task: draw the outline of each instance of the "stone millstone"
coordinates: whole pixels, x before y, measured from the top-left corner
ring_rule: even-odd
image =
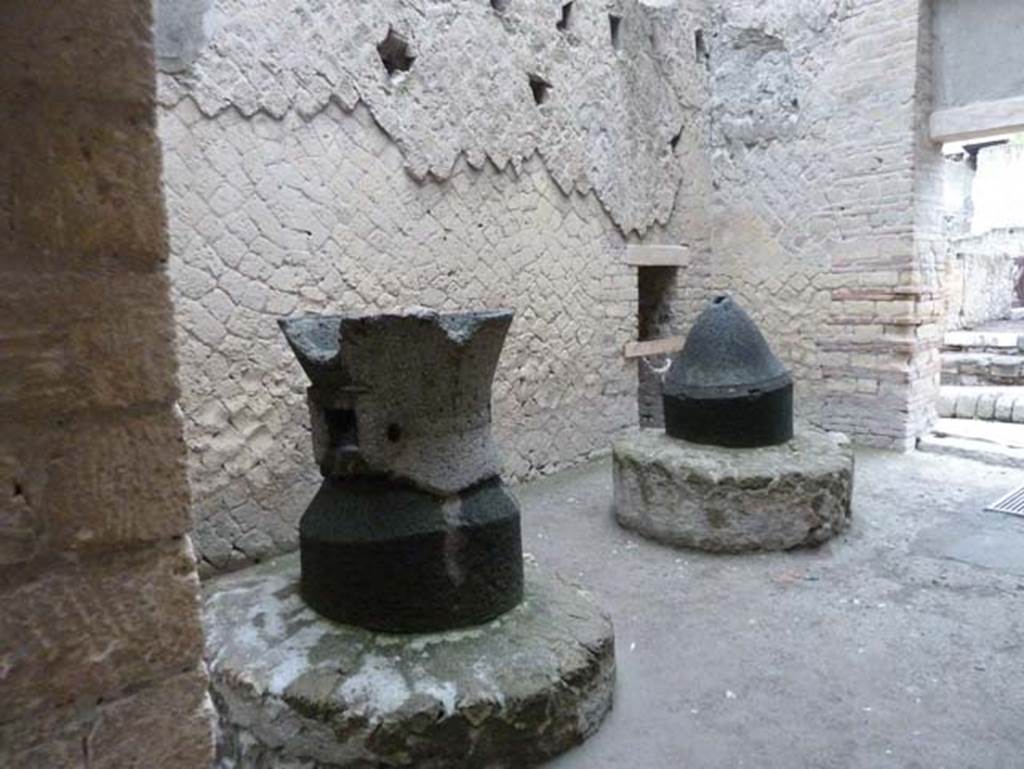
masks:
[[[315,456],[324,477],[383,475],[441,495],[452,494],[499,473],[499,463],[491,432],[491,387],[502,346],[513,316],[511,310],[441,313],[419,308],[404,313],[348,316],[308,315],[279,320],[279,325],[312,384],[307,391]]]
[[[584,592],[527,564],[524,603],[492,622],[469,629],[426,635],[383,635],[323,619],[299,598],[297,558],[288,556],[208,584],[204,598],[207,662],[220,718],[219,765],[237,768],[301,767],[305,769],[366,769],[384,767],[518,769],[538,764],[581,742],[596,730],[611,707],[615,667],[612,622]]]
[[[718,296],[701,312],[687,336],[683,349],[673,360],[663,386],[663,407],[666,432],[669,436],[697,443],[740,448],[748,448],[782,444],[793,437],[793,386],[791,377],[772,351],[754,322],[729,296]]]
[[[850,524],[853,471],[853,454],[844,439],[820,431],[802,428],[788,444],[752,449],[732,449],[695,444],[669,437],[660,431],[644,430],[614,445],[614,510],[618,523],[664,543],[716,552],[786,549],[820,544],[844,530]]]
[[[428,632],[483,623],[516,606],[522,598],[523,579],[519,507],[497,477],[446,499],[381,478],[331,479],[326,479],[300,521],[302,595],[313,608],[329,618],[375,630],[395,632]]]

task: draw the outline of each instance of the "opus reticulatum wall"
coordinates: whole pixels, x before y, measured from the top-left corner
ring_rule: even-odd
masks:
[[[494,386],[495,426],[506,475],[517,480],[566,466],[607,448],[615,433],[637,422],[637,363],[622,356],[623,345],[637,337],[637,273],[623,262],[626,242],[698,242],[697,210],[676,204],[703,181],[685,170],[700,163],[704,69],[694,54],[694,30],[702,25],[698,3],[673,3],[657,9],[636,2],[563,4],[454,2],[315,3],[221,0],[184,19],[165,8],[163,25],[176,31],[160,78],[161,122],[185,412],[197,545],[205,570],[228,568],[294,546],[296,521],[316,488],[318,473],[309,451],[303,378],[274,322],[293,313],[380,311],[418,304],[440,310],[507,307],[516,313]]]
[[[304,311],[355,312],[423,305],[442,310],[507,307],[517,313],[494,385],[496,432],[511,480],[549,472],[606,450],[616,432],[637,422],[658,423],[657,377],[648,363],[623,359],[623,345],[637,337],[682,334],[710,296],[729,291],[752,314],[795,377],[798,416],[874,445],[907,448],[932,419],[938,379],[937,347],[942,311],[940,156],[927,140],[931,60],[928,5],[916,0],[597,2],[329,2],[246,0],[194,0],[162,5],[159,94],[186,423],[198,548],[206,571],[229,568],[294,546],[296,520],[314,490],[317,472],[308,455],[302,377],[275,328],[276,317]],[[636,243],[682,245],[689,263],[673,273],[624,265],[625,245]]]

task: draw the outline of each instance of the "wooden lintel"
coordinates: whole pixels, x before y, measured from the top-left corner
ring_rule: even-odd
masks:
[[[637,266],[661,266],[686,267],[689,263],[689,250],[687,246],[671,245],[627,245],[626,252],[626,264]]]
[[[625,358],[631,358],[671,354],[682,349],[685,339],[680,336],[676,336],[653,340],[628,342],[625,346],[624,352]]]

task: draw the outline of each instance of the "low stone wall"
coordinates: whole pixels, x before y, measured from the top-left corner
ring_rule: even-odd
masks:
[[[946,330],[975,327],[987,321],[1009,317],[1015,298],[1015,282],[1017,263],[1024,255],[1024,229],[994,230],[983,235],[956,238],[950,242],[945,279],[947,303]]]

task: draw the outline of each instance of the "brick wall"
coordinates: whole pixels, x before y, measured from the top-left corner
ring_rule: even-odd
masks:
[[[683,331],[710,294],[729,291],[749,310],[796,379],[796,409],[802,418],[846,432],[860,443],[906,449],[928,422],[937,384],[936,319],[941,305],[934,261],[941,218],[940,155],[921,132],[927,127],[930,44],[925,8],[916,0],[832,0],[811,4],[789,0],[754,3],[736,0],[717,4],[708,40],[710,77],[711,247],[688,274],[703,286],[678,312]]]
[[[0,624],[0,765],[6,767],[179,768],[207,766],[211,758],[211,729],[197,608],[198,580],[188,539],[189,507],[181,426],[174,405],[177,393],[158,141],[156,137],[149,3],[130,0],[9,3],[0,30],[0,316]]]

